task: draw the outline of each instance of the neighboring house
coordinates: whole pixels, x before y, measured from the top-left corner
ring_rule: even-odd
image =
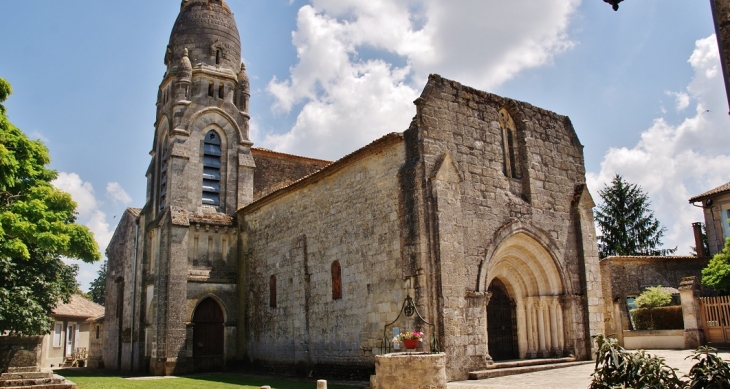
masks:
[[[730,199],[730,182],[722,185],[697,196],[690,198],[689,202],[694,205],[703,208],[709,252],[710,257],[722,251],[726,238],[730,237]]]
[[[104,307],[89,300],[79,295],[73,295],[68,303],[58,305],[53,311],[52,315],[55,321],[51,333],[44,336],[42,345],[41,368],[57,367],[63,364],[67,357],[72,358],[81,349],[84,358],[89,349],[89,342],[93,325],[87,320],[98,318],[104,314]]]

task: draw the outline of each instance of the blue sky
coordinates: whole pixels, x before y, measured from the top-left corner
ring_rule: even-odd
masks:
[[[473,87],[520,100],[569,116],[583,144],[590,190],[598,202],[597,190],[617,172],[642,186],[650,196],[657,216],[667,228],[664,244],[686,254],[693,243],[690,223],[701,220],[701,212],[687,203],[688,198],[730,180],[729,120],[708,0],[626,0],[617,13],[601,0],[310,0],[228,0],[240,29],[242,52],[252,83],[252,136],[254,145],[312,157],[336,159],[388,132],[405,130],[415,112],[412,102],[420,92],[429,73],[437,73]],[[79,221],[90,226],[104,250],[125,207],[144,205],[147,166],[152,142],[156,91],[164,72],[163,57],[180,0],[60,1],[0,1],[0,75],[11,83],[15,91],[6,104],[11,122],[33,137],[42,139],[50,149],[53,168],[61,172],[57,185],[70,192],[79,203]],[[99,265],[83,265],[78,279],[85,290]]]

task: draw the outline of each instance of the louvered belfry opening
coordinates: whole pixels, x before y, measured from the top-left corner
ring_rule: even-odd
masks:
[[[202,203],[203,205],[220,206],[221,159],[221,143],[219,135],[214,131],[211,130],[206,134],[204,142],[203,161]]]
[[[194,325],[193,330],[193,357],[218,356],[224,356],[224,319],[222,310],[217,302],[212,298],[208,297],[199,304],[196,309],[194,314],[193,321]]]

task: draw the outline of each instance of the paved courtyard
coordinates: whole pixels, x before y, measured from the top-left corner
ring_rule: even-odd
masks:
[[[493,389],[516,388],[532,388],[549,389],[553,388],[570,389],[584,389],[588,388],[594,367],[594,363],[583,365],[523,374],[482,380],[452,382],[448,384],[448,389]],[[696,361],[684,358],[691,354],[691,350],[646,350],[653,355],[658,355],[664,358],[669,366],[679,369],[677,376],[683,377]],[[718,353],[723,360],[730,361],[730,351],[722,351]]]

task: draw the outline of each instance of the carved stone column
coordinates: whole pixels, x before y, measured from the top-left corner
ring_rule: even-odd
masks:
[[[527,353],[528,346],[527,338],[528,324],[526,318],[526,313],[525,304],[522,298],[516,300],[516,316],[517,326],[518,348],[518,352],[519,358],[525,358]]]
[[[538,355],[543,358],[548,356],[548,352],[546,348],[545,335],[545,317],[543,308],[542,299],[539,299],[536,305],[537,311],[538,337],[539,345]]]
[[[559,331],[558,326],[558,311],[557,302],[554,296],[550,301],[549,307],[550,311],[551,331],[551,353],[553,356],[560,357],[562,354],[561,346],[559,342],[558,335]]]
[[[527,328],[526,330],[528,347],[526,358],[536,358],[537,353],[536,350],[536,345],[535,332],[534,330],[535,326],[534,305],[531,297],[526,304],[527,320]]]

